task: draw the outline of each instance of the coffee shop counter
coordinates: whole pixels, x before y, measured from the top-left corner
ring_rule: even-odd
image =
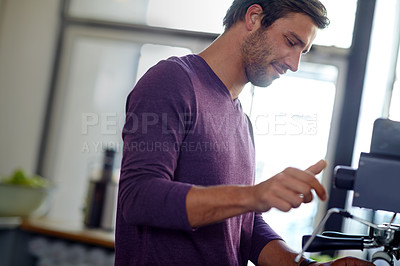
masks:
[[[83,224],[73,222],[56,220],[48,218],[34,218],[24,219],[13,217],[0,217],[0,246],[4,247],[0,253],[0,262],[5,262],[9,261],[9,264],[3,264],[1,265],[30,265],[33,260],[31,252],[33,242],[44,239],[48,244],[52,245],[55,243],[64,243],[63,246],[68,247],[82,246],[88,255],[91,250],[102,250],[108,254],[113,253],[114,247],[114,232],[103,230],[86,228]],[[14,263],[19,262],[18,264]]]
[[[73,241],[104,247],[109,248],[114,248],[114,232],[96,229],[91,229],[87,228],[81,224],[77,223],[53,220],[48,219],[44,218],[38,219],[32,219],[22,220],[20,227],[21,230],[34,233],[58,238]]]

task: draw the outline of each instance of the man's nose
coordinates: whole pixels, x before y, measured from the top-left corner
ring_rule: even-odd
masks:
[[[288,56],[286,60],[286,64],[291,71],[294,72],[298,71],[301,58],[302,55],[303,54],[296,51],[294,52],[293,52]]]

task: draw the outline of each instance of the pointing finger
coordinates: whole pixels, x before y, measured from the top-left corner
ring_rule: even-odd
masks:
[[[310,172],[315,175],[319,174],[327,165],[327,162],[324,160],[320,160],[315,164],[307,168],[306,171]],[[326,192],[324,188],[323,188],[321,184],[320,186],[317,190],[315,186],[314,188],[320,198],[325,201],[327,198]]]
[[[306,171],[308,171],[314,174],[315,175],[319,174],[327,165],[326,161],[325,160],[321,160],[319,161],[315,164],[307,168]]]

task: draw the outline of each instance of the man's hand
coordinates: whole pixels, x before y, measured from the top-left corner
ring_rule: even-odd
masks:
[[[326,166],[326,162],[323,160],[320,161],[306,169],[305,171],[295,168],[286,168],[285,170],[269,179],[255,186],[253,193],[255,206],[254,211],[259,212],[265,212],[274,207],[282,211],[289,211],[290,209],[299,207],[303,203],[307,203],[312,201],[313,197],[312,191],[313,189],[321,200],[326,200],[327,198],[326,192],[324,188],[320,183],[315,176],[321,172]]]
[[[288,168],[264,182],[254,186],[217,186],[205,187],[193,186],[189,191],[186,198],[186,207],[189,224],[193,227],[197,227],[206,225],[221,221],[228,218],[249,212],[265,212],[269,210],[273,207],[283,211],[289,211],[290,209],[299,207],[303,203],[309,203],[313,198],[312,191],[314,190],[321,200],[327,200],[326,191],[317,179],[315,175],[321,172],[326,166],[326,162],[322,160],[303,171],[296,168]]]
[[[372,266],[376,265],[372,263],[367,261],[358,259],[353,257],[344,257],[346,258],[341,258],[330,262],[322,263],[318,263],[310,264],[313,266]]]

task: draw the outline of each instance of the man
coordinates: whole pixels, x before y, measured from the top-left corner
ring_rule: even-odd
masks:
[[[249,260],[258,265],[296,265],[294,259],[296,255],[263,220],[260,213],[275,208],[284,211],[288,211],[312,200],[312,189],[323,200],[327,199],[326,191],[314,176],[325,168],[326,163],[322,160],[304,171],[293,168],[288,168],[263,183],[254,186],[254,147],[251,134],[251,125],[241,108],[238,96],[247,82],[264,87],[269,85],[288,70],[297,71],[301,55],[309,51],[318,29],[328,25],[325,8],[316,0],[235,0],[224,19],[225,32],[200,54],[161,61],[143,76],[129,96],[127,103],[127,118],[123,133],[124,147],[118,202],[116,234],[116,265],[246,265]],[[336,260],[332,265],[369,265],[373,264],[352,258]],[[308,265],[315,262],[303,258],[300,265]]]

